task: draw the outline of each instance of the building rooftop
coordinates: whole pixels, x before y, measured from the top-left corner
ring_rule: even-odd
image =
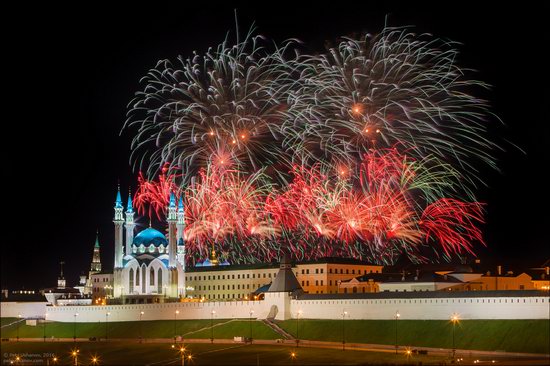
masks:
[[[279,262],[272,262],[270,263],[240,264],[236,265],[212,266],[205,266],[207,267],[196,266],[185,270],[188,273],[214,271],[224,271],[245,270],[277,268],[279,267]],[[314,264],[339,264],[362,265],[378,266],[378,265],[351,258],[324,257],[313,261],[299,261],[291,262],[292,266]]]
[[[291,292],[302,289],[292,270],[290,261],[286,255],[285,255],[281,261],[279,270],[276,276],[268,290],[268,292]]]
[[[412,291],[408,292],[398,291],[386,291],[374,293],[325,294],[301,294],[296,297],[301,300],[343,300],[366,299],[370,300],[383,299],[419,299],[442,298],[477,298],[500,297],[541,297],[539,296],[549,297],[548,291],[528,290],[511,290],[489,291],[443,291]]]
[[[462,283],[462,281],[456,278],[451,275],[440,275],[436,273],[424,272],[420,272],[417,274],[406,274],[403,279],[403,275],[392,276],[382,282],[389,283],[412,283],[427,282],[432,283],[436,282],[457,283]]]

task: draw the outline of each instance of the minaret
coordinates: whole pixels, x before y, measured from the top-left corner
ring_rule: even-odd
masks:
[[[98,232],[96,232],[96,239],[94,247],[92,263],[91,262],[90,276],[89,276],[91,279],[91,274],[101,272],[100,252],[100,248],[98,236]]]
[[[177,233],[177,224],[176,201],[175,194],[171,193],[169,202],[167,219],[168,223],[168,227],[169,257],[169,268],[176,268],[177,241],[176,237]]]
[[[181,266],[183,274],[185,272],[185,241],[184,237],[185,221],[185,213],[183,199],[180,195],[178,206],[177,217],[177,263]],[[185,297],[185,277],[184,275],[179,278],[178,287],[178,295],[181,297]]]
[[[180,197],[178,205],[177,216],[177,236],[176,234],[177,240],[177,261],[184,266],[184,261],[185,245],[184,239],[185,219],[185,215],[183,201],[182,197]]]
[[[115,226],[115,253],[114,257],[115,259],[114,264],[114,268],[122,268],[123,266],[123,225],[124,221],[123,212],[123,208],[120,191],[120,186],[118,189],[114,208],[115,212],[114,218],[113,222]]]
[[[131,192],[129,192],[129,196],[128,201],[126,215],[125,230],[126,228],[126,255],[132,255],[132,249],[131,247],[133,242],[135,225],[134,220],[134,213],[133,209]]]

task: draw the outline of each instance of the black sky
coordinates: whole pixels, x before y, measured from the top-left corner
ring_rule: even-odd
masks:
[[[548,30],[544,27],[547,8],[523,2],[514,5],[480,6],[480,2],[456,2],[455,6],[417,6],[407,8],[364,1],[362,5],[352,4],[322,5],[319,1],[309,6],[244,4],[200,7],[157,5],[127,9],[88,7],[77,9],[24,9],[12,13],[15,27],[3,30],[8,39],[4,47],[3,87],[9,98],[5,99],[2,140],[4,209],[1,267],[1,288],[37,288],[54,285],[58,270],[58,261],[65,260],[68,281],[73,285],[79,273],[89,269],[96,228],[99,228],[103,262],[107,269],[112,268],[113,246],[112,208],[118,179],[122,187],[135,186],[135,175],[129,167],[129,135],[119,136],[127,105],[138,86],[139,79],[160,59],[189,55],[193,50],[202,51],[217,44],[235,27],[233,9],[237,7],[240,30],[244,33],[255,20],[259,33],[280,42],[288,38],[299,38],[313,51],[322,51],[324,42],[354,32],[377,32],[383,27],[386,15],[390,26],[415,25],[417,32],[427,32],[462,43],[459,64],[479,71],[477,78],[494,85],[486,96],[506,125],[490,129],[498,140],[508,139],[525,150],[525,154],[505,143],[506,152],[497,153],[501,172],[481,171],[489,187],[479,189],[479,199],[487,204],[487,224],[484,229],[488,247],[478,251],[482,260],[491,261],[541,263],[550,257],[550,240],[546,228],[550,225],[548,183],[550,131],[548,113]]]

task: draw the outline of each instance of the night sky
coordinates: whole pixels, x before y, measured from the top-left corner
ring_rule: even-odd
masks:
[[[235,29],[233,9],[237,8],[241,34],[255,21],[259,33],[279,42],[289,38],[297,38],[305,42],[311,52],[323,51],[325,41],[356,32],[376,33],[382,29],[386,16],[390,26],[415,25],[416,32],[427,32],[462,43],[459,64],[479,71],[476,77],[493,85],[493,90],[482,95],[490,100],[494,111],[504,121],[505,127],[494,121],[491,133],[497,141],[509,140],[523,149],[525,153],[507,143],[501,143],[506,151],[497,153],[501,172],[481,171],[488,186],[478,190],[479,200],[487,203],[487,223],[484,228],[488,248],[476,247],[483,262],[537,265],[550,258],[548,181],[550,132],[548,116],[548,33],[543,16],[548,10],[540,6],[480,8],[478,2],[456,2],[457,8],[374,6],[371,0],[364,5],[313,5],[308,7],[244,5],[199,8],[164,6],[114,10],[110,8],[55,9],[26,9],[13,14],[17,26],[7,32],[3,86],[9,98],[4,104],[2,143],[4,208],[1,269],[1,288],[39,288],[55,285],[60,260],[64,260],[69,284],[74,285],[80,272],[89,270],[96,229],[99,229],[104,269],[113,269],[113,207],[118,179],[125,193],[129,185],[136,189],[136,173],[128,166],[130,136],[119,133],[125,119],[126,107],[138,87],[139,79],[160,59],[190,55],[193,50],[202,52],[222,41],[227,32]],[[147,226],[146,219],[138,221]]]

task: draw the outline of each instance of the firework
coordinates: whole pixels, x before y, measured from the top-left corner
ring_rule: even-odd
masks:
[[[138,177],[138,188],[134,198],[134,204],[136,207],[139,214],[151,217],[154,215],[160,220],[165,216],[169,200],[170,194],[174,193],[179,197],[179,189],[175,182],[177,176],[173,174],[167,174],[168,166],[164,166],[157,181],[146,179],[140,171]]]
[[[352,164],[371,148],[385,148],[397,146],[419,161],[429,155],[439,165],[446,163],[462,172],[464,192],[471,194],[470,189],[480,179],[476,166],[479,161],[494,167],[491,151],[497,146],[485,138],[487,125],[486,118],[489,114],[487,102],[468,93],[477,88],[488,88],[485,83],[467,78],[466,73],[472,70],[461,69],[455,62],[458,52],[454,47],[455,43],[437,40],[428,35],[417,35],[404,28],[386,28],[380,34],[357,39],[347,38],[326,53],[316,56],[306,56],[290,61],[300,73],[299,86],[289,89],[287,117],[283,125],[284,137],[283,146],[293,152],[294,159],[300,163],[313,161]]]
[[[168,60],[159,61],[142,80],[144,87],[131,102],[126,125],[128,129],[137,130],[132,144],[133,152],[132,158],[141,169],[145,169],[150,177],[154,176],[160,167],[167,163],[185,172],[184,181],[213,160],[231,160],[242,169],[255,171],[278,160],[284,154],[278,139],[283,116],[280,111],[286,85],[283,81],[287,76],[280,61],[284,48],[278,49],[273,53],[269,53],[261,46],[262,37],[249,34],[244,41],[231,47],[226,40],[215,49],[210,49],[202,56],[196,53],[190,59],[179,57],[176,65]]]
[[[473,253],[474,242],[483,243],[479,224],[483,223],[483,207],[475,200],[474,189],[481,179],[477,171],[479,163],[494,167],[492,151],[497,146],[486,138],[488,103],[469,94],[472,90],[488,86],[466,76],[471,70],[461,69],[455,62],[457,54],[454,43],[437,40],[428,35],[417,35],[404,28],[386,28],[380,34],[356,39],[346,38],[325,54],[288,56],[292,42],[269,53],[261,37],[249,35],[232,47],[227,39],[216,48],[188,59],[179,58],[177,65],[167,60],[161,61],[142,79],[144,86],[130,104],[125,127],[134,132],[132,159],[147,175],[141,175],[135,203],[142,214],[146,206],[159,217],[165,209],[170,192],[183,193],[185,204],[187,252],[192,263],[204,259],[213,247],[232,263],[276,260],[285,252],[298,259],[313,259],[326,256],[345,256],[392,264],[402,253],[417,261],[425,260],[426,248],[449,260],[453,254]]]

